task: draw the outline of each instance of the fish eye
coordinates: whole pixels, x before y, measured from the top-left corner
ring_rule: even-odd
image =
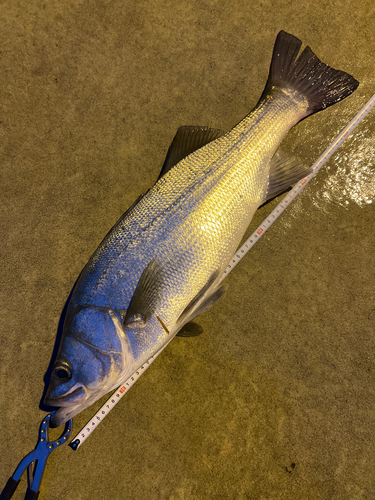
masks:
[[[71,379],[72,375],[72,371],[71,369],[66,363],[59,365],[55,366],[54,370],[54,374],[55,378],[61,381],[67,381]]]

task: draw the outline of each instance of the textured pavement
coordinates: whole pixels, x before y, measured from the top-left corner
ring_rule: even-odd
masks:
[[[371,0],[334,2],[252,1],[61,1],[8,0],[0,4],[0,44],[1,266],[0,349],[0,490],[23,456],[35,446],[39,424],[45,413],[41,400],[62,310],[78,274],[109,229],[137,197],[154,183],[174,134],[180,125],[205,125],[228,130],[255,106],[266,82],[274,40],[280,28],[291,33],[310,46],[323,61],[354,76],[361,82],[357,91],[346,100],[303,121],[291,131],[281,148],[310,166],[375,91],[375,5]],[[374,287],[375,247],[374,220],[375,208],[375,116],[372,112],[227,279],[229,290],[216,306],[197,320],[205,334],[191,339],[176,338],[77,452],[63,445],[48,460],[39,500],[125,500],[275,499],[280,500],[370,500],[375,498],[375,294]],[[74,434],[85,424],[104,399],[74,418]],[[278,203],[280,197],[257,211],[248,235]],[[24,478],[13,499],[23,499],[27,483]]]

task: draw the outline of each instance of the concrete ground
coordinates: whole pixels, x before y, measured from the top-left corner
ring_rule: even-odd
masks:
[[[130,204],[155,181],[171,141],[179,125],[203,125],[230,130],[256,103],[265,85],[274,39],[282,28],[308,43],[322,60],[355,76],[361,83],[357,91],[343,102],[302,122],[291,131],[281,148],[310,166],[375,91],[375,5],[372,0],[353,1],[273,2],[194,0],[179,2],[165,1],[22,0],[0,2],[1,258],[1,335],[0,489],[23,457],[35,446],[40,421],[46,413],[41,400],[61,313],[75,280],[102,238]],[[91,437],[75,452],[65,445],[49,457],[39,500],[132,499],[265,499],[364,500],[375,498],[375,337],[374,333],[375,205],[375,114],[373,110],[292,205],[228,277],[229,289],[224,298],[197,321],[205,331],[200,337],[174,340]],[[255,229],[282,197],[259,209],[248,232]],[[74,432],[78,432],[101,402],[74,418]],[[27,483],[23,479],[13,499],[23,499]]]

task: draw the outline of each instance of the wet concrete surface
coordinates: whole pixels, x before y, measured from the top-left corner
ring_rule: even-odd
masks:
[[[346,100],[303,121],[291,131],[281,148],[310,166],[375,91],[374,52],[375,5],[371,2],[330,2],[319,0],[302,5],[295,1],[268,2],[168,1],[31,1],[1,2],[0,11],[1,255],[0,361],[1,375],[0,489],[21,459],[35,446],[39,424],[45,413],[40,404],[61,313],[78,274],[106,233],[133,201],[155,181],[172,138],[180,125],[204,125],[229,130],[255,105],[265,85],[274,39],[281,28],[308,44],[324,62],[350,73],[361,82],[357,91]],[[375,499],[374,288],[375,250],[374,221],[375,176],[374,115],[373,111],[274,225],[228,277],[229,289],[222,301],[197,320],[205,332],[198,338],[174,340],[90,438],[75,452],[64,445],[49,458],[39,499],[289,499]],[[74,418],[74,432],[78,432],[105,399]],[[257,211],[248,235],[280,201],[280,197]],[[25,478],[13,498],[24,498]]]

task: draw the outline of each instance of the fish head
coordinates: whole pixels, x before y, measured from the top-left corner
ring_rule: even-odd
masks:
[[[63,336],[58,355],[53,368],[50,382],[45,399],[46,405],[60,407],[52,418],[52,425],[57,426],[61,425],[92,404],[105,394],[122,383],[132,373],[134,361],[129,341],[122,325],[120,315],[110,309],[106,310],[93,308],[81,308],[67,316],[64,326]]]

